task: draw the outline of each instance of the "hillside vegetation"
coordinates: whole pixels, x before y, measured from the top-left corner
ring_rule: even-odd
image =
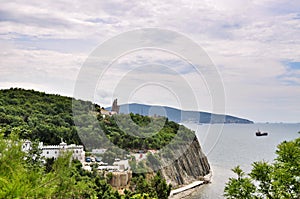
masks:
[[[24,138],[33,140],[38,139],[48,144],[56,144],[60,143],[60,138],[62,138],[69,143],[79,144],[80,140],[77,134],[72,115],[72,98],[38,92],[32,90],[14,89],[0,90],[0,127],[6,136],[8,135],[16,128],[20,129],[20,138]],[[92,102],[81,101],[77,101],[83,104],[92,106]]]
[[[18,137],[18,132],[15,128],[10,135],[4,138],[2,132],[0,135],[0,198],[23,198],[38,199],[42,198],[55,199],[114,199],[167,199],[170,193],[171,188],[161,176],[159,173],[150,178],[146,178],[141,175],[133,178],[132,187],[125,190],[123,195],[119,194],[117,190],[113,189],[110,184],[110,179],[106,176],[104,172],[99,172],[93,167],[92,173],[82,169],[82,164],[78,161],[74,161],[70,162],[71,153],[65,152],[55,160],[51,159],[47,159],[46,164],[43,164],[44,159],[41,155],[41,151],[37,148],[38,144],[36,141],[32,148],[27,154],[21,150],[22,143]]]
[[[91,102],[31,90],[15,89],[0,90],[0,171],[1,169],[0,180],[4,182],[5,186],[0,186],[0,198],[86,198],[145,199],[156,198],[165,199],[169,196],[171,189],[159,172],[148,177],[146,173],[150,172],[153,165],[159,168],[158,157],[150,154],[146,162],[136,162],[134,158],[130,162],[133,170],[140,172],[134,173],[129,189],[122,196],[109,185],[109,179],[102,173],[98,173],[94,167],[92,173],[82,170],[80,162],[70,162],[70,154],[65,154],[53,162],[42,164],[43,160],[38,149],[34,148],[28,155],[21,150],[22,139],[31,139],[37,148],[38,140],[50,145],[57,145],[63,138],[66,143],[84,144],[86,149],[101,147],[110,147],[104,155],[113,161],[118,156],[123,153],[121,149],[131,150],[150,149],[160,149],[167,144],[171,147],[164,147],[169,150],[178,147],[182,141],[177,135],[184,133],[185,137],[194,136],[193,132],[182,126],[162,117],[154,118],[137,114],[106,116],[101,115],[101,110],[100,106]],[[172,153],[166,150],[161,154],[169,157]],[[120,147],[111,147],[111,142]],[[32,160],[30,154],[36,157]]]
[[[180,133],[193,137],[194,133],[188,129],[163,117],[154,118],[137,114],[123,115],[119,115],[103,117],[100,112],[100,106],[88,101],[78,100],[68,97],[29,90],[11,88],[13,89],[0,90],[0,127],[5,136],[9,135],[12,131],[17,130],[21,139],[39,140],[47,144],[59,144],[62,137],[67,143],[84,144],[89,149],[110,146],[108,140],[123,149],[160,149],[174,139],[180,128]]]

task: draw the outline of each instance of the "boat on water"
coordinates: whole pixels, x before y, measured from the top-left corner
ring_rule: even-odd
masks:
[[[256,133],[256,136],[267,136],[268,134],[268,132],[262,132],[258,129]]]

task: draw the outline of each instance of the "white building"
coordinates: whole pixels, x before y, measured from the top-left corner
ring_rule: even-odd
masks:
[[[39,147],[42,151],[42,156],[44,156],[46,158],[52,158],[56,159],[59,157],[60,153],[67,151],[71,151],[73,152],[72,157],[73,159],[78,160],[81,162],[84,162],[85,160],[85,153],[84,149],[82,145],[74,145],[76,144],[66,145],[68,144],[62,141],[59,145],[43,145],[43,143],[41,142],[39,143]],[[22,147],[23,152],[24,151],[27,151],[31,149],[31,142],[29,141],[25,141]]]
[[[114,166],[118,166],[119,167],[118,170],[120,171],[124,171],[130,169],[129,161],[127,160],[117,160],[119,161],[115,161],[113,164]]]
[[[99,155],[101,155],[105,153],[107,149],[101,148],[99,149],[92,149],[92,154]]]

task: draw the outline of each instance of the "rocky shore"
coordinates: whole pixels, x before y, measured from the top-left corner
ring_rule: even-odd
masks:
[[[204,176],[202,181],[195,181],[187,185],[185,185],[177,189],[172,190],[170,194],[169,199],[179,199],[188,198],[192,193],[201,188],[202,185],[206,184],[211,183],[212,171],[211,171],[205,176]]]

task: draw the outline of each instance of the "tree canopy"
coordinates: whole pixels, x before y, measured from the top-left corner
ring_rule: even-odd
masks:
[[[278,145],[276,153],[277,157],[273,163],[263,162],[265,161],[256,162],[252,163],[253,169],[247,176],[238,165],[233,170],[234,173],[237,174],[237,178],[230,178],[225,187],[224,192],[224,197],[231,199],[242,199],[240,198],[249,199],[253,198],[282,199],[286,198],[293,199],[300,199],[300,137],[292,141],[285,141]]]
[[[56,160],[48,159],[46,164],[42,164],[43,157],[38,152],[37,145],[33,145],[31,150],[27,153],[22,151],[22,142],[18,137],[18,132],[12,132],[6,139],[0,131],[0,198],[31,198],[72,199],[76,198],[106,199],[167,199],[170,192],[171,186],[167,185],[165,180],[158,174],[150,178],[146,178],[142,175],[134,177],[132,184],[133,188],[124,192],[124,195],[120,195],[117,190],[114,190],[109,183],[109,179],[103,173],[99,173],[95,171],[89,172],[82,169],[82,164],[78,161],[69,161],[72,154],[67,152],[58,157]]]
[[[60,142],[60,138],[63,138],[66,142],[71,143],[80,144],[81,142],[77,134],[72,115],[72,98],[59,96],[59,95],[48,94],[31,90],[28,90],[13,88],[14,89],[0,90],[0,127],[4,133],[6,135],[10,134],[15,128],[19,128],[20,138],[34,140],[38,139],[46,144],[57,144]],[[85,104],[92,106],[92,102],[82,101],[78,100],[78,103]]]
[[[128,199],[134,198],[139,199],[147,199],[168,198],[171,188],[160,174],[148,177],[143,173],[134,175],[131,189],[126,191],[124,195],[121,195],[109,185],[108,180],[105,176],[96,172],[89,172],[82,170],[80,162],[70,162],[70,154],[66,153],[57,159],[47,159],[45,165],[38,148],[38,140],[47,145],[57,145],[63,138],[67,143],[84,144],[89,143],[90,148],[97,147],[99,143],[104,144],[104,137],[110,141],[115,146],[107,145],[109,149],[103,158],[113,162],[116,157],[124,157],[129,154],[122,149],[132,150],[143,149],[160,149],[172,141],[178,133],[184,134],[189,133],[194,135],[192,131],[178,124],[169,121],[165,118],[153,118],[134,114],[103,117],[100,106],[91,102],[30,90],[13,88],[0,91],[0,198],[79,198]],[[24,138],[33,141],[32,149],[26,154],[21,149],[21,145]],[[126,123],[132,121],[140,128],[126,129]],[[148,124],[154,121],[154,125],[150,129]],[[155,157],[150,156],[149,161],[156,160]],[[84,136],[80,136],[80,132],[84,132]],[[140,169],[148,170],[137,165]],[[74,117],[74,110],[77,115]],[[88,140],[80,140],[83,138]]]
[[[58,144],[62,137],[66,143],[84,144],[87,150],[94,148],[106,148],[110,147],[112,143],[122,149],[128,150],[137,149],[160,149],[170,143],[178,133],[179,129],[185,136],[190,135],[194,136],[193,132],[183,126],[171,121],[163,117],[151,117],[134,114],[125,115],[125,114],[116,115],[109,117],[102,117],[100,105],[88,101],[78,100],[73,98],[41,92],[16,88],[10,88],[12,89],[0,90],[0,127],[6,136],[16,129],[19,133],[19,137],[23,139],[38,140],[50,145]],[[134,125],[127,125],[130,123]]]

